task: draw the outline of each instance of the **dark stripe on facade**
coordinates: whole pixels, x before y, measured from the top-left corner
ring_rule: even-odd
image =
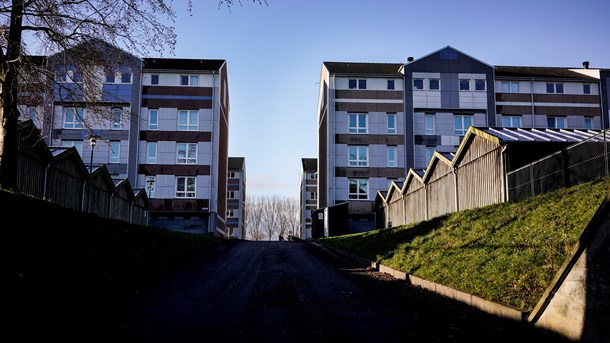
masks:
[[[348,102],[335,102],[335,110],[338,111],[366,112],[401,112],[404,110],[403,103],[370,103]]]
[[[187,176],[210,175],[210,165],[155,165],[149,164],[147,165],[140,165],[138,170],[139,174],[150,175],[166,175]]]
[[[338,99],[380,99],[387,100],[385,99],[399,100],[403,99],[403,91],[381,90],[335,90],[335,98]]]
[[[335,167],[335,177],[344,177],[365,178],[372,177],[395,178],[404,178],[406,174],[405,169],[401,168],[385,168],[369,167],[371,168],[363,167],[360,168],[356,167]]]
[[[142,86],[142,96],[151,95],[157,95],[164,96],[162,95],[173,96],[207,96],[211,97],[213,95],[213,91],[211,87],[181,87],[159,86]]]
[[[151,142],[160,141],[172,141],[188,143],[205,142],[211,142],[211,132],[189,131],[140,131],[140,140]]]
[[[566,94],[533,94],[533,101],[539,103],[549,102],[554,103],[579,104],[600,104],[600,97],[597,95],[588,95]],[[532,94],[520,93],[496,93],[496,101],[503,102],[532,102]]]
[[[207,212],[207,210],[203,211],[202,208],[209,208],[209,199],[150,199],[152,212],[166,212],[164,211],[172,212]],[[178,213],[171,213],[176,214]]]
[[[150,99],[142,98],[142,107],[153,108],[167,108],[188,109],[212,109],[212,100],[200,100],[178,99]]]
[[[404,144],[404,135],[392,135],[370,134],[335,134],[335,144],[371,144],[394,145],[400,145]]]
[[[576,106],[572,107],[562,106],[534,106],[534,114],[539,115],[558,115],[567,116],[571,115],[590,116],[601,116],[601,109],[597,107],[580,107]],[[519,106],[499,105],[495,107],[498,114],[509,115],[532,115],[532,106]]]

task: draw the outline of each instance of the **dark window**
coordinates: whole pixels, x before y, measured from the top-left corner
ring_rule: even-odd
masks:
[[[356,89],[357,87],[357,80],[353,79],[349,79],[349,89]]]
[[[436,90],[440,89],[440,80],[436,79],[430,79],[429,82],[429,89],[434,90]]]
[[[555,87],[556,89],[556,93],[564,93],[564,91],[563,84],[556,84]]]
[[[546,85],[546,89],[547,93],[554,93],[554,84],[550,83],[547,83]]]
[[[151,84],[154,85],[158,85],[159,83],[159,75],[155,74],[153,75],[151,75]]]
[[[358,88],[361,89],[365,89],[367,88],[366,84],[366,80],[358,80]]]
[[[388,90],[392,90],[395,89],[395,81],[393,80],[387,80],[387,88]]]
[[[413,82],[413,88],[417,90],[422,90],[423,88],[423,79],[414,79]]]
[[[583,87],[583,93],[586,94],[591,94],[591,86],[588,84],[584,84]]]
[[[476,81],[475,79],[475,90],[480,91],[484,91],[486,89],[485,80],[481,79],[477,79]]]

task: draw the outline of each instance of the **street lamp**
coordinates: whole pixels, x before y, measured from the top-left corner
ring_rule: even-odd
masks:
[[[152,197],[152,192],[154,188],[155,181],[154,177],[147,177],[145,181],[146,185],[147,195],[150,200]]]
[[[94,148],[96,144],[98,136],[95,134],[91,134],[85,137],[89,139],[89,140],[91,148],[90,156],[89,171],[89,182],[87,192],[87,212],[91,211],[90,210],[91,196],[91,182],[90,182],[92,170],[93,156]]]

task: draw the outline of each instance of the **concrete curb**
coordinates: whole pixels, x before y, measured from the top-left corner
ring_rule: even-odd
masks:
[[[389,274],[397,279],[404,280],[410,284],[442,295],[461,302],[485,312],[491,314],[504,318],[519,321],[527,322],[529,312],[520,311],[504,305],[491,301],[487,300],[471,294],[412,275],[406,273],[356,255],[328,245],[322,245],[326,248],[329,248],[335,252],[354,259],[363,264],[368,265],[380,272]]]

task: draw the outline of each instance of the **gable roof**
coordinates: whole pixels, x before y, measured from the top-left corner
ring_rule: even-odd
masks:
[[[404,76],[399,71],[402,66],[402,63],[373,63],[351,62],[323,62],[323,64],[329,72],[331,74],[354,75],[382,75],[398,77]]]
[[[436,54],[445,54],[458,53],[478,62],[491,68],[494,68],[491,65],[478,59],[471,56],[457,49],[456,49],[449,45],[446,46],[433,52],[416,59],[406,64],[411,64],[427,59],[432,56]]]

